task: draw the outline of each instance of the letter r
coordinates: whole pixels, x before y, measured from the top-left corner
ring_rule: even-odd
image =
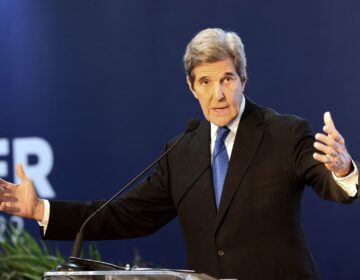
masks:
[[[22,163],[25,171],[27,175],[33,182],[37,192],[41,198],[55,198],[55,193],[47,177],[51,171],[53,166],[54,160],[53,152],[51,147],[48,142],[44,139],[37,137],[27,137],[25,138],[16,138],[13,143],[13,155],[14,163]],[[29,160],[29,156],[35,156],[37,160],[36,164],[30,164]],[[15,182],[19,182],[19,179],[15,176]]]

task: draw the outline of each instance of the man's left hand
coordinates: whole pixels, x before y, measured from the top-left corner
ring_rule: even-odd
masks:
[[[344,139],[340,133],[336,129],[330,113],[329,111],[324,114],[324,125],[323,129],[324,133],[317,133],[315,136],[316,141],[314,143],[314,147],[321,153],[315,152],[313,155],[314,159],[324,163],[327,169],[333,172],[338,177],[345,177],[350,173],[352,165],[351,158],[346,148]]]

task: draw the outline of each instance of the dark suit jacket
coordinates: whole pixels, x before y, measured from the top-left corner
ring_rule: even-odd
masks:
[[[128,238],[145,235],[155,231],[178,215],[185,241],[189,268],[221,278],[256,279],[318,279],[318,274],[306,244],[301,223],[301,198],[305,185],[310,185],[322,198],[342,202],[353,202],[334,181],[330,172],[312,158],[314,140],[308,123],[298,117],[287,115],[280,115],[270,109],[259,107],[247,98],[247,104],[238,129],[225,182],[219,212],[216,209],[212,183],[210,149],[210,127],[208,122],[203,122],[198,129],[187,134],[177,147],[161,161],[155,172],[119,201],[108,207],[85,228],[85,238],[94,240]],[[74,239],[75,235],[84,219],[99,206],[100,202],[82,203],[52,201],[50,219],[45,239]]]

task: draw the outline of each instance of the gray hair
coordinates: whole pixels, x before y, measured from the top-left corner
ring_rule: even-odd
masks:
[[[217,62],[229,58],[233,61],[237,73],[242,81],[245,82],[247,78],[246,65],[246,60],[244,48],[241,38],[234,32],[226,32],[219,28],[209,28],[199,32],[187,45],[183,59],[186,75],[190,82],[192,87],[195,79],[193,69],[197,66],[203,63],[208,63]]]

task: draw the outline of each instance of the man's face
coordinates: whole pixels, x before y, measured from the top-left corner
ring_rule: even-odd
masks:
[[[189,80],[188,82],[190,88],[196,99],[198,99],[204,115],[207,120],[218,126],[226,126],[239,115],[240,106],[243,95],[243,91],[245,86],[245,82],[242,82],[236,71],[233,62],[228,58],[224,60],[212,63],[204,63],[199,65],[194,68],[194,84],[192,88]]]

